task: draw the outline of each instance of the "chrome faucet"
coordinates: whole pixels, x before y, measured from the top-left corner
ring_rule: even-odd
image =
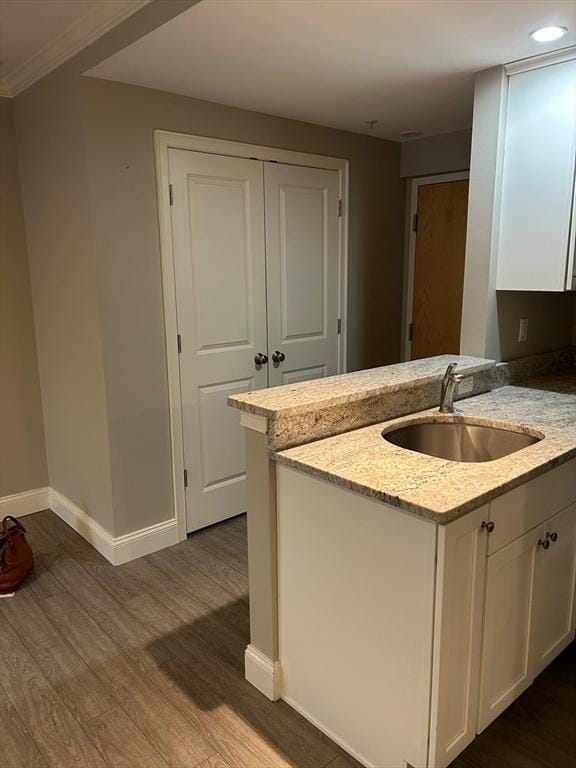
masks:
[[[463,374],[454,373],[454,369],[457,367],[457,363],[450,363],[447,368],[442,381],[440,404],[439,412],[444,413],[454,413],[454,397],[456,388],[459,383],[467,377]]]

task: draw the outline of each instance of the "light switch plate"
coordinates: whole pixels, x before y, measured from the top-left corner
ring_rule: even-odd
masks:
[[[518,342],[526,342],[528,337],[528,318],[521,318],[519,324]]]

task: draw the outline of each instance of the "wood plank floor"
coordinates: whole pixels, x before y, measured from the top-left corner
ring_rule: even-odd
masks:
[[[14,598],[0,600],[0,768],[344,768],[359,768],[357,763],[282,702],[271,703],[243,680],[243,652],[249,639],[245,518],[238,518],[206,530],[169,549],[115,568],[48,510],[23,519],[38,565]],[[573,644],[530,688],[452,764],[456,768],[572,768],[576,763],[576,653]]]

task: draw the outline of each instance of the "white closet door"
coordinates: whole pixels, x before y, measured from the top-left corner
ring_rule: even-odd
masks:
[[[192,531],[246,511],[243,432],[236,412],[227,405],[227,397],[232,394],[267,387],[268,366],[255,364],[256,353],[266,353],[266,291],[264,233],[263,177],[262,162],[181,150],[169,150],[170,177],[173,188],[172,222],[178,326],[182,341],[180,361],[184,454],[188,477],[186,496],[188,530]]]
[[[338,173],[334,171],[273,163],[265,163],[266,240],[268,318],[269,381],[272,386],[337,374],[338,370],[338,326],[339,260]]]

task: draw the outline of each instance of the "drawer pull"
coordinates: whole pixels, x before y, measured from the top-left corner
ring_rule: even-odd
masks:
[[[541,546],[543,549],[548,550],[550,546],[550,540],[547,538],[543,540],[541,538],[538,542],[538,546]]]
[[[481,529],[485,529],[488,533],[492,533],[494,531],[495,527],[495,523],[492,521],[483,521],[481,525]]]
[[[558,540],[558,536],[557,532],[547,532],[545,537],[554,543]]]

